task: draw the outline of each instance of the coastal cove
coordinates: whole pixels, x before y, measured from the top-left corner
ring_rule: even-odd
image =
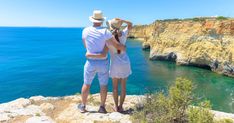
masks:
[[[81,91],[80,90],[83,83],[83,66],[85,62],[85,50],[82,45],[81,36],[82,28],[11,28],[1,27],[0,32],[0,103],[7,102],[22,97],[28,98],[35,95],[52,96],[60,96],[71,95]],[[183,66],[177,66],[174,62],[160,61],[150,61],[149,59],[150,51],[142,51],[142,44],[140,41],[129,39],[127,43],[127,51],[131,61],[133,74],[130,77],[127,83],[127,94],[132,94],[141,95],[145,93],[166,90],[169,85],[178,77],[184,77],[193,81],[196,86],[195,93],[197,95],[204,99],[210,99],[213,106],[213,109],[227,112],[234,113],[234,78],[223,76],[205,69],[195,67]],[[97,79],[96,78],[92,86],[91,93],[99,93],[99,88]],[[109,81],[109,91],[111,91],[111,81]]]

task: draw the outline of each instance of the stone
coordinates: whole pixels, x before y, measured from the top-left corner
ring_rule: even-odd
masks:
[[[43,111],[48,110],[54,110],[56,108],[50,103],[44,103],[40,105],[40,109]]]
[[[50,117],[44,116],[41,117],[35,116],[33,117],[32,117],[28,119],[27,119],[25,123],[55,123],[55,121],[53,121]]]
[[[37,102],[37,101],[41,101],[45,99],[45,97],[41,96],[32,96],[34,97],[30,97],[29,99]]]

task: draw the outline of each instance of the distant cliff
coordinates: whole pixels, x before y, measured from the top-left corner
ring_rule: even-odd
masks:
[[[179,65],[187,65],[200,67],[208,69],[221,74],[229,76],[234,77],[234,19],[220,18],[192,18],[194,19],[177,20],[179,19],[169,20],[159,20],[149,25],[136,26],[129,32],[129,37],[134,38],[143,38],[143,49],[150,49],[150,60],[164,60],[175,61]]]

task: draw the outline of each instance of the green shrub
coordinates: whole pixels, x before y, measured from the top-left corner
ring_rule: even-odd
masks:
[[[35,116],[40,117],[42,115],[40,113],[36,113]]]
[[[199,22],[204,21],[207,19],[205,18],[192,18],[192,21],[198,22],[201,21]]]
[[[228,18],[223,16],[219,16],[215,19],[218,20],[227,20]]]
[[[234,120],[230,119],[222,119],[214,122],[217,123],[233,123],[234,121]]]
[[[193,107],[189,108],[188,113],[188,115],[189,123],[214,123],[214,116],[210,111],[211,108],[210,103],[209,101],[203,101],[205,102],[201,102],[198,106],[199,107]]]
[[[146,99],[144,103],[144,107],[137,109],[136,113],[135,111],[132,118],[133,122],[142,123],[189,123],[187,122],[196,123],[204,123],[198,121],[204,121],[207,123],[213,123],[213,116],[209,111],[210,107],[208,104],[210,103],[204,102],[199,104],[200,108],[191,108],[189,107],[195,99],[193,94],[192,92],[194,87],[191,81],[188,80],[183,78],[177,78],[175,82],[169,89],[168,95],[161,92],[159,93],[154,94],[150,94]]]

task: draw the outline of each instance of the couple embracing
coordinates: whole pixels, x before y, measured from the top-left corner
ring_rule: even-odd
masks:
[[[126,93],[126,83],[128,76],[132,73],[131,70],[130,61],[128,56],[126,52],[126,48],[125,44],[127,39],[128,32],[132,27],[132,23],[128,21],[117,18],[115,18],[106,22],[108,28],[102,27],[105,18],[100,10],[95,10],[92,16],[89,17],[89,19],[93,24],[93,25],[84,29],[82,35],[82,39],[87,52],[86,51],[86,56],[87,60],[84,67],[84,83],[82,87],[81,93],[82,99],[82,103],[78,105],[78,109],[83,113],[87,111],[86,108],[87,100],[92,82],[96,74],[98,74],[98,78],[100,86],[100,94],[101,100],[100,106],[98,112],[101,113],[107,113],[105,106],[106,99],[107,95],[107,86],[109,77],[112,78],[113,86],[113,96],[115,105],[114,110],[120,112],[124,111],[123,104],[125,99]],[[119,102],[118,89],[118,84],[120,81],[121,87],[120,101]],[[123,29],[122,28],[123,23],[127,23],[127,27]],[[111,59],[109,66],[108,53],[109,51]]]

